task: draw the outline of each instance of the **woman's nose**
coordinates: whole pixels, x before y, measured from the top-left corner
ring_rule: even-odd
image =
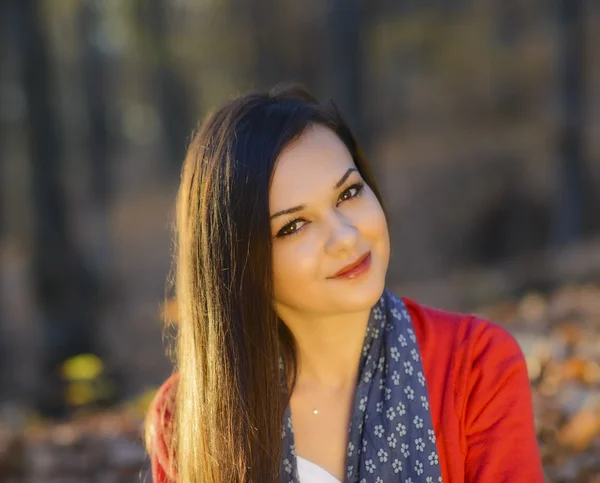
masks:
[[[345,250],[353,251],[358,239],[359,232],[356,226],[349,220],[339,214],[334,214],[327,220],[328,226],[328,236],[326,244],[326,251],[329,253],[334,253]]]

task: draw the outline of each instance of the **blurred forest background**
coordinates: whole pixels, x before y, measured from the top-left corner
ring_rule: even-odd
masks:
[[[111,455],[127,469],[102,481],[132,481],[139,476],[139,415],[155,387],[171,372],[163,338],[167,273],[171,262],[173,209],[180,169],[191,130],[207,111],[235,95],[283,81],[303,81],[319,98],[332,97],[346,116],[373,165],[391,215],[392,257],[388,283],[396,293],[451,310],[477,311],[512,328],[528,359],[536,407],[536,424],[550,481],[600,481],[600,290],[600,3],[589,0],[104,0],[7,0],[0,2],[0,454],[0,477],[36,474],[40,481],[67,481],[55,461],[77,461],[84,472],[68,481],[94,481],[81,474]],[[99,435],[105,428],[116,448],[87,459],[69,453],[81,430],[60,424],[35,444],[24,428],[41,425],[42,417],[70,417],[89,407],[129,407],[134,413],[113,413],[109,422],[89,423]],[[132,434],[130,447],[116,435]]]

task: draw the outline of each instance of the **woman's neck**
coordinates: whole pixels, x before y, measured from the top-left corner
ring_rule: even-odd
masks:
[[[356,384],[359,362],[370,313],[370,309],[361,312],[318,317],[311,314],[303,314],[284,309],[280,315],[292,333],[296,342],[298,362],[298,383],[316,385],[324,388],[341,389],[352,387]]]

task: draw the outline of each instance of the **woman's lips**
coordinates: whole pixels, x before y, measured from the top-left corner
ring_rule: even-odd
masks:
[[[369,252],[365,258],[357,265],[343,272],[330,278],[338,279],[342,278],[349,279],[353,279],[358,277],[362,275],[368,271],[371,263],[371,252]]]

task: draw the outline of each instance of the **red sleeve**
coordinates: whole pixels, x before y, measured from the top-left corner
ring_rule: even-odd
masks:
[[[474,341],[471,347],[470,368],[459,407],[462,407],[466,445],[465,482],[470,483],[543,483],[544,479],[540,455],[535,433],[531,391],[524,356],[517,342],[509,332],[500,326],[475,318],[472,326]]]
[[[147,420],[148,448],[151,463],[152,477],[153,483],[176,483],[176,477],[173,477],[174,472],[170,471],[172,464],[169,448],[171,440],[172,423],[175,395],[175,383],[178,378],[177,374],[170,377],[158,390],[149,408]]]

